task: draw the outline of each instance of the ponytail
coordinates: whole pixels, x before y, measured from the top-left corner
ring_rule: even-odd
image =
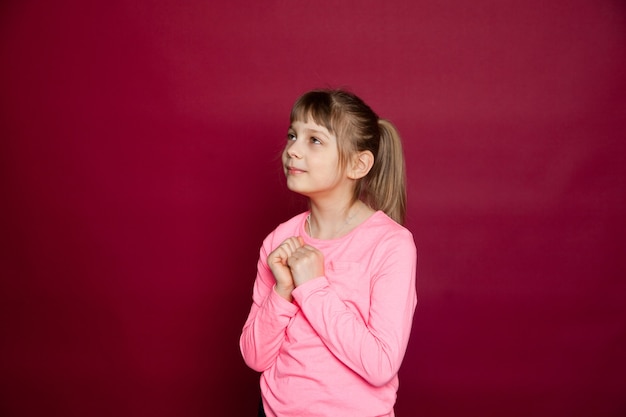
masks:
[[[365,179],[366,183],[363,191],[365,200],[374,209],[381,210],[399,224],[403,224],[405,220],[407,195],[406,190],[406,174],[404,158],[400,136],[392,123],[384,119],[378,119],[378,125],[380,133],[380,141],[378,151],[372,168]]]

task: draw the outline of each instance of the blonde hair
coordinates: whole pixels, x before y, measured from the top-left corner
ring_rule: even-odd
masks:
[[[340,166],[345,169],[352,155],[358,152],[369,151],[374,155],[374,164],[366,176],[357,181],[353,196],[354,200],[361,199],[373,209],[381,210],[398,223],[404,224],[406,212],[406,182],[405,165],[401,140],[396,128],[388,120],[382,119],[361,99],[352,93],[342,90],[324,90],[308,91],[296,101],[291,112],[290,121],[308,121],[309,117],[316,123],[324,127],[337,138]]]

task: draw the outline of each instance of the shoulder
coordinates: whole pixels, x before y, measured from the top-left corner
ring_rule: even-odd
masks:
[[[393,220],[382,211],[377,211],[365,222],[363,224],[360,232],[369,236],[382,243],[391,240],[405,240],[414,244],[412,233],[406,228]]]
[[[274,247],[281,243],[286,239],[290,237],[301,235],[303,225],[310,211],[306,211],[295,216],[286,221],[279,224],[264,240],[264,246]]]
[[[366,247],[369,254],[369,264],[373,270],[378,272],[383,275],[390,271],[394,271],[398,272],[398,276],[414,276],[417,262],[417,248],[412,233],[405,227],[399,224],[389,217],[382,211],[377,211],[363,226],[360,235],[355,237],[359,243],[361,250]]]
[[[407,228],[399,224],[389,217],[382,211],[378,211],[363,224],[356,238],[361,248],[368,246],[373,259],[386,260],[402,258],[407,261],[412,261],[417,255],[417,250],[413,235]]]

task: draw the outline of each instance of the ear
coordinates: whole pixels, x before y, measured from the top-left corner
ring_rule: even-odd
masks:
[[[374,157],[371,151],[363,151],[356,154],[352,159],[352,161],[347,173],[348,178],[353,179],[359,179],[365,177],[368,173],[372,167],[374,162]]]

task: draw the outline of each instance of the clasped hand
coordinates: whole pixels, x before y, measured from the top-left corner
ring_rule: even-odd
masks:
[[[276,289],[279,294],[285,298],[291,300],[291,291],[296,287],[314,278],[324,275],[324,258],[322,253],[317,249],[309,245],[306,245],[302,237],[291,237],[286,240],[272,252],[268,256],[267,262],[276,280]]]

